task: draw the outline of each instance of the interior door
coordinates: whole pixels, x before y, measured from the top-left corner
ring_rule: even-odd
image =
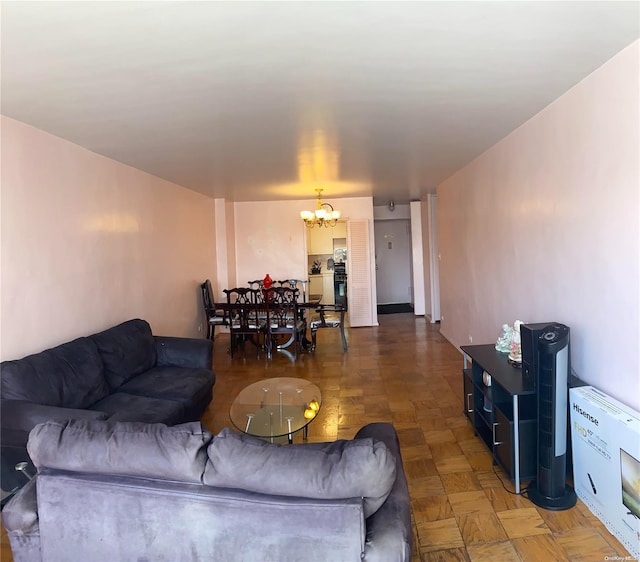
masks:
[[[408,303],[412,302],[411,287],[411,256],[410,233],[410,221],[405,219],[399,220],[379,220],[374,222],[376,263],[377,304]]]
[[[349,325],[353,327],[374,325],[374,316],[372,307],[373,279],[370,244],[370,223],[368,219],[350,219],[347,224],[347,265],[348,271],[347,280]]]

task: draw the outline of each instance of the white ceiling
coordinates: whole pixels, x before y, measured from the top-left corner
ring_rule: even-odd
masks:
[[[122,1],[44,2],[2,1],[1,6],[1,112],[114,159],[211,196],[237,201],[311,198],[316,187],[324,187],[324,198],[373,195],[375,204],[404,203],[420,197],[554,100],[640,36],[640,3],[607,1],[531,2],[210,2]]]

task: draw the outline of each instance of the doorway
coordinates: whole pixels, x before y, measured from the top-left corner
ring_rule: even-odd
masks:
[[[377,297],[377,303],[380,313],[389,312],[412,312],[411,260],[410,221],[405,219],[397,220],[374,220]]]

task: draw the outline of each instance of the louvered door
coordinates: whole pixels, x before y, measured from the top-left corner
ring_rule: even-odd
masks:
[[[349,325],[353,327],[374,325],[373,321],[372,276],[370,238],[370,228],[368,219],[352,219],[347,222],[348,234],[347,238],[348,244],[348,267],[349,267],[347,284],[348,290],[348,311]]]

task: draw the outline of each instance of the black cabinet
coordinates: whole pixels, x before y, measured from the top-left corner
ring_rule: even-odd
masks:
[[[482,438],[491,452],[496,463],[500,465],[516,486],[516,492],[520,492],[520,481],[533,479],[536,475],[536,451],[537,417],[535,388],[523,381],[521,368],[512,366],[507,360],[507,355],[497,352],[493,344],[487,345],[465,346],[461,348],[465,355],[465,367],[463,371],[464,411],[478,436]],[[491,377],[491,386],[486,385],[483,381],[484,372]],[[467,356],[472,362],[468,365]]]

